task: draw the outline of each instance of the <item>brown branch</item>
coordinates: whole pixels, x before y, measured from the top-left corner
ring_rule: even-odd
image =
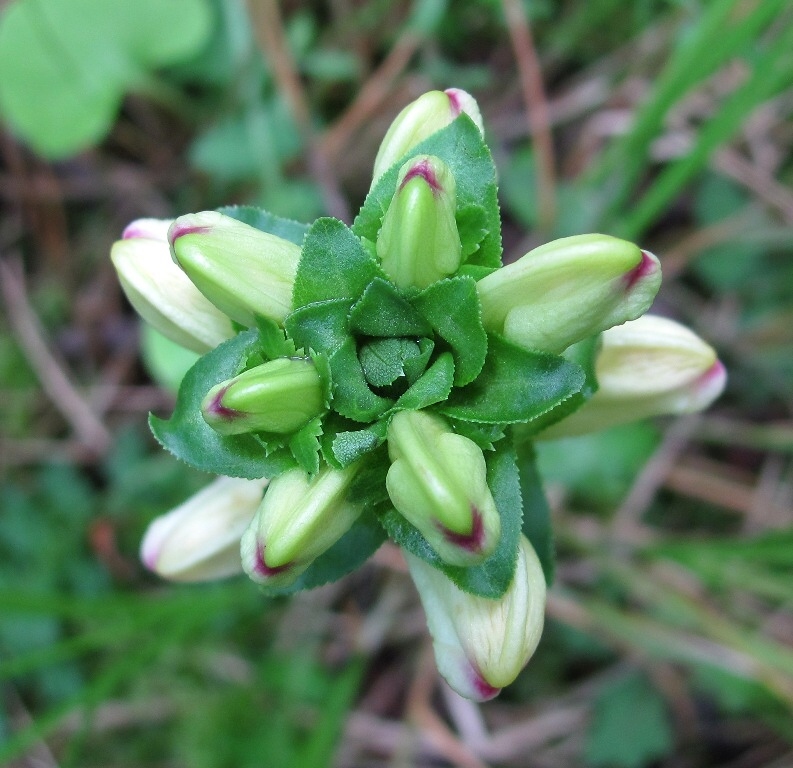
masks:
[[[423,37],[413,32],[407,32],[401,36],[381,64],[369,77],[354,100],[345,111],[325,133],[322,139],[322,146],[328,158],[333,161],[341,154],[353,136],[376,112],[389,95],[394,82],[405,69],[423,41]]]
[[[319,185],[327,213],[349,223],[351,215],[348,204],[341,192],[336,178],[330,170],[326,157],[312,127],[310,106],[292,56],[287,44],[284,26],[277,0],[248,0],[248,7],[257,41],[263,55],[269,63],[279,90],[286,100],[308,152],[309,167],[313,176]]]
[[[556,165],[547,102],[543,84],[540,62],[534,44],[530,23],[519,0],[502,0],[502,5],[518,69],[527,116],[529,129],[536,152],[537,162],[537,191],[539,228],[547,232],[552,229],[556,215]]]
[[[81,442],[87,446],[97,455],[101,455],[108,450],[112,441],[111,434],[91,409],[72,383],[63,366],[57,361],[45,342],[43,332],[27,298],[21,262],[15,258],[11,263],[0,259],[0,284],[8,318],[22,350],[36,374],[44,391],[72,428]]]

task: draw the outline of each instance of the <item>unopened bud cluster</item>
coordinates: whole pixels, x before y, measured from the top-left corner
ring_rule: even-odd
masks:
[[[601,233],[564,238],[536,248],[509,266],[500,266],[500,225],[492,161],[484,144],[480,110],[469,93],[451,89],[427,93],[398,113],[377,154],[370,194],[352,229],[330,218],[308,227],[250,209],[200,212],[169,221],[141,220],[130,225],[110,253],[126,296],[144,320],[171,339],[204,355],[187,375],[172,420],[151,420],[156,437],[174,454],[205,471],[225,475],[150,526],[142,546],[142,561],[161,576],[178,580],[214,579],[243,571],[270,594],[307,587],[340,577],[364,560],[388,536],[402,547],[426,612],[439,670],[459,694],[481,701],[492,697],[515,678],[533,654],[542,632],[546,585],[543,566],[521,528],[519,453],[538,434],[542,440],[606,427],[624,420],[705,408],[724,387],[725,373],[713,350],[692,332],[671,321],[644,315],[661,285],[659,259],[633,244]],[[568,353],[579,341],[593,349],[596,386],[585,389],[585,374]]]

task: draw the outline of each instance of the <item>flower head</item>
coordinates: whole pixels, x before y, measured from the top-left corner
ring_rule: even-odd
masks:
[[[278,358],[249,369],[230,380],[221,383],[209,390],[202,404],[203,418],[217,431],[225,435],[261,431],[285,434],[294,432],[321,412],[323,405],[322,383],[314,364],[307,358]]]
[[[289,585],[318,557],[334,544],[352,525],[363,509],[347,499],[347,493],[358,468],[353,466],[341,471],[326,467],[312,480],[300,469],[289,470],[273,480],[255,516],[242,537],[241,548],[243,567],[252,580],[270,586]]]
[[[389,453],[392,461],[386,480],[388,494],[396,509],[420,531],[440,557],[447,563],[464,566],[480,562],[492,553],[500,537],[500,518],[486,480],[486,465],[481,449],[470,439],[454,434],[442,419],[420,411],[404,411],[395,415],[390,424],[388,434]]]
[[[249,480],[221,477],[168,513],[155,519],[146,532],[141,547],[141,559],[148,568],[163,577],[178,581],[200,581],[220,578],[240,573],[242,569],[239,551],[239,541],[260,503],[267,479]]]
[[[483,278],[477,285],[486,329],[503,333],[506,338],[527,349],[559,353],[577,341],[641,315],[649,308],[660,286],[661,272],[656,256],[626,241],[603,235],[582,235],[560,239],[534,249],[517,261]]]
[[[456,188],[454,178],[447,165],[437,157],[421,155],[411,159],[400,169],[395,194],[384,217],[376,248],[383,269],[398,288],[424,288],[456,272],[461,262],[461,245],[455,218]]]
[[[443,91],[431,91],[424,94],[402,110],[392,123],[381,144],[375,160],[373,174],[373,185],[376,184],[382,174],[425,139],[444,127],[461,114],[467,114],[474,122],[483,135],[484,129],[480,112],[476,101],[468,93],[460,89],[452,88]]]
[[[540,434],[544,439],[577,435],[653,416],[696,412],[708,407],[722,392],[726,383],[726,371],[712,347],[685,326],[666,318],[650,315],[645,315],[638,319],[604,331],[595,360],[595,374],[600,388],[578,411]]]
[[[645,317],[662,280],[658,258],[634,244],[599,233],[548,242],[507,267],[501,266],[501,236],[495,172],[475,100],[459,89],[427,93],[405,108],[394,121],[378,151],[371,190],[351,228],[329,216],[307,226],[250,208],[184,215],[168,227],[173,262],[168,261],[164,222],[135,221],[112,255],[131,301],[149,321],[206,353],[185,376],[172,419],[150,419],[157,439],[177,456],[204,471],[253,479],[222,478],[149,527],[141,552],[147,565],[164,577],[187,580],[244,572],[273,595],[339,579],[370,556],[388,536],[403,549],[425,609],[440,672],[460,694],[482,701],[514,680],[536,648],[542,630],[549,548],[542,546],[542,566],[524,531],[523,508],[536,509],[540,488],[529,441],[544,427],[543,437],[610,425],[624,419],[704,408],[724,386],[724,370],[709,345],[674,322]]]
[[[230,319],[205,298],[186,275],[171,259],[166,233],[172,222],[168,220],[142,219],[133,222],[125,228],[122,238],[114,244],[111,250],[111,258],[125,294],[132,305],[144,320],[169,339],[191,350],[203,354],[235,334]]]
[[[200,291],[219,309],[232,319],[245,326],[254,326],[257,315],[282,323],[291,308],[291,298],[295,274],[300,256],[300,248],[287,240],[261,231],[251,226],[218,212],[207,211],[180,217],[169,227],[168,236],[174,259]]]
[[[501,599],[493,600],[471,595],[458,588],[450,579],[422,560],[411,555],[406,556],[412,578],[418,590],[427,618],[439,671],[453,689],[466,698],[482,701],[492,698],[515,679],[534,653],[542,633],[546,591],[545,579],[537,556],[528,540],[521,536],[513,578]]]

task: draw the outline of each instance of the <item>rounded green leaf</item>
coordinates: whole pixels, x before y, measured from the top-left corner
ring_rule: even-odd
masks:
[[[18,0],[7,7],[0,22],[0,111],[13,129],[39,153],[50,158],[66,157],[99,141],[112,125],[125,91],[142,87],[151,69],[177,62],[196,52],[207,38],[211,27],[211,13],[206,0],[113,0],[49,0],[45,2]]]

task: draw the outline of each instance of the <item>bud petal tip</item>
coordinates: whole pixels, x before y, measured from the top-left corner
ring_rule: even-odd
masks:
[[[232,420],[240,416],[240,412],[236,410],[223,405],[222,401],[232,382],[222,385],[215,390],[211,390],[204,404],[202,404],[202,410],[207,417],[212,421],[219,420]]]
[[[168,240],[171,245],[174,245],[175,241],[181,237],[192,234],[207,234],[212,229],[208,226],[196,225],[182,222],[182,219],[177,219],[171,226],[168,231]]]
[[[442,188],[435,171],[430,162],[429,157],[424,157],[408,169],[399,185],[399,192],[413,179],[418,178],[423,179],[434,193],[439,193]]]
[[[483,521],[481,513],[476,506],[471,505],[472,516],[470,533],[465,534],[457,533],[443,526],[440,522],[436,521],[435,525],[441,533],[446,541],[453,545],[469,552],[475,555],[481,554],[485,547],[485,533]]]
[[[166,241],[168,231],[174,220],[169,219],[165,220],[146,218],[144,219],[137,219],[126,226],[122,233],[122,240],[138,238],[150,239],[162,241]]]
[[[475,700],[482,702],[490,700],[498,696],[502,689],[498,687],[493,686],[485,680],[481,673],[474,669],[473,671],[471,682],[473,688],[477,695]]]
[[[697,402],[697,409],[704,408],[714,401],[723,391],[726,385],[727,375],[726,367],[718,358],[713,364],[699,379],[694,386],[698,396],[695,398]]]
[[[624,278],[626,290],[630,291],[638,282],[645,278],[655,274],[660,269],[660,264],[656,256],[648,251],[641,250],[641,259],[638,265],[626,274]]]
[[[260,581],[265,581],[282,574],[289,570],[293,564],[288,563],[273,567],[267,565],[263,554],[265,545],[255,547],[255,560],[250,573],[251,577],[259,577]]]

